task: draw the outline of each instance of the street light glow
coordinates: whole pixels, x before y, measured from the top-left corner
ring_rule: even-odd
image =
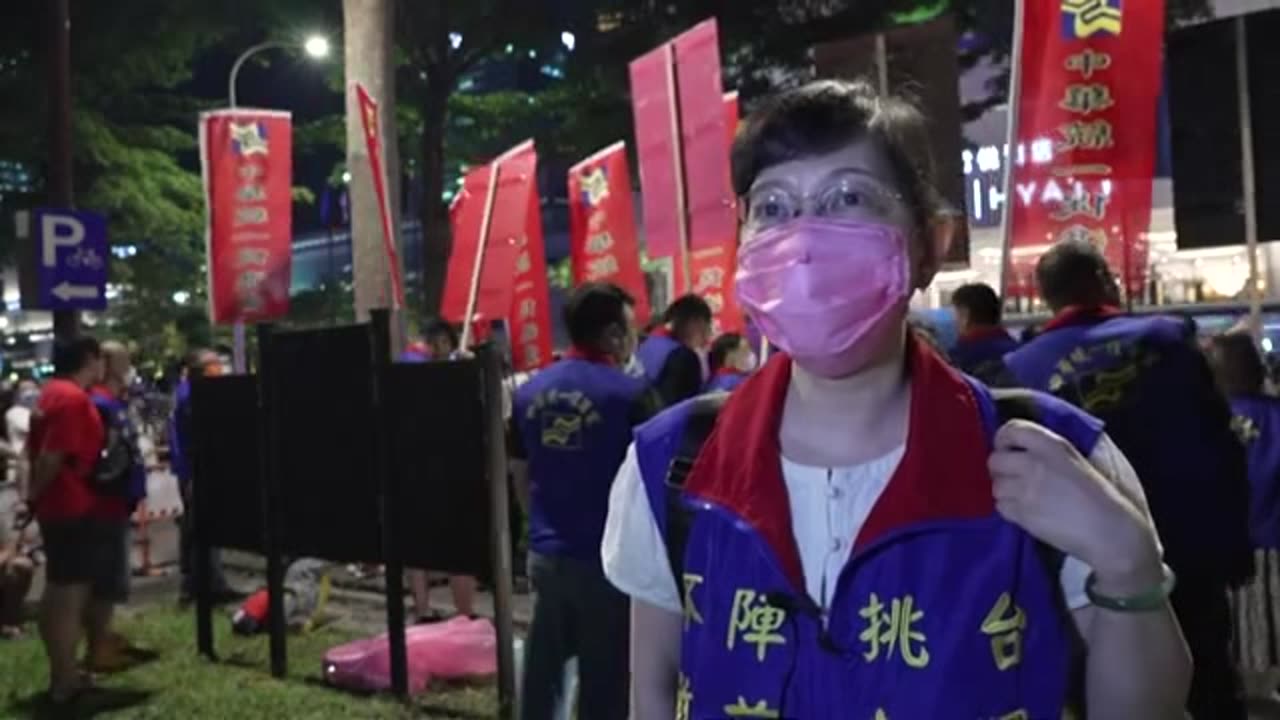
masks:
[[[576,43],[576,36],[571,32],[565,31],[561,33],[560,38],[562,43],[567,50],[571,52],[575,49]]]
[[[344,171],[341,177],[343,184],[350,184],[352,177],[350,171]]]
[[[305,40],[304,47],[305,52],[310,56],[317,59],[321,59],[327,57],[330,51],[330,44],[326,37],[318,35],[314,35],[309,37]]]

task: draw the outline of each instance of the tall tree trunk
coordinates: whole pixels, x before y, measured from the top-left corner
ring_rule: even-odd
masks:
[[[347,163],[351,178],[349,186],[355,305],[357,321],[366,321],[371,309],[392,307],[389,267],[382,236],[379,202],[374,185],[355,84],[361,83],[379,104],[380,124],[378,131],[384,143],[384,169],[388,169],[387,161],[396,157],[393,145],[396,141],[391,45],[388,32],[394,0],[343,0],[347,114],[346,119]]]
[[[427,317],[436,317],[440,313],[452,243],[451,227],[447,205],[442,199],[445,188],[444,147],[448,110],[448,98],[453,84],[452,79],[443,77],[445,70],[433,74],[421,111],[423,120],[422,147],[423,196],[421,206],[421,222],[423,230],[421,261],[424,310]]]

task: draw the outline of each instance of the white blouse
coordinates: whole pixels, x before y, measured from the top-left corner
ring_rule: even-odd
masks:
[[[800,465],[783,458],[782,471],[791,509],[792,526],[809,596],[826,610],[840,573],[851,556],[853,542],[883,492],[902,457],[903,446],[879,459],[851,467],[827,468]],[[675,613],[681,612],[680,596],[668,563],[664,540],[653,518],[632,445],[611,489],[609,511],[602,544],[602,563],[608,579],[624,594]],[[1089,458],[1092,464],[1149,517],[1147,503],[1135,472],[1113,442],[1103,435]],[[1077,609],[1090,605],[1083,586],[1091,569],[1074,557],[1067,557],[1059,577],[1068,608]]]

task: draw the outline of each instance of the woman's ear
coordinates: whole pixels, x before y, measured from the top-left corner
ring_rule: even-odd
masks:
[[[959,231],[962,219],[954,213],[944,212],[934,215],[922,232],[921,251],[917,264],[913,285],[914,289],[923,289],[927,288],[940,268],[954,239]]]

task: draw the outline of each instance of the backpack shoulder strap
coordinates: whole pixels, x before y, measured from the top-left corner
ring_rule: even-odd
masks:
[[[1037,401],[1037,393],[1024,389],[989,389],[995,408],[996,428],[1011,420],[1020,419],[1042,424],[1044,416]],[[1084,678],[1083,671],[1086,648],[1083,637],[1078,632],[1073,622],[1068,620],[1068,632],[1073,660],[1071,673],[1068,679],[1068,705],[1078,711],[1084,707]],[[1066,560],[1066,554],[1044,542],[1036,541],[1035,548],[1042,565],[1053,583],[1058,583]],[[1064,616],[1070,615],[1065,598],[1059,598],[1059,609]]]
[[[717,392],[700,396],[691,401],[688,417],[677,447],[668,467],[664,485],[666,520],[665,544],[672,576],[679,588],[683,574],[684,558],[691,521],[689,512],[684,502],[685,483],[696,459],[713,428],[720,411],[729,396],[727,392]]]

